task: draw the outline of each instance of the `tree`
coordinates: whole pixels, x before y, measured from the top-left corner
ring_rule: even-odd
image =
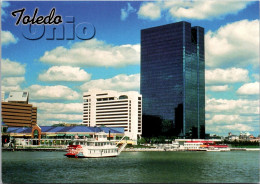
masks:
[[[138,145],[143,144],[147,143],[146,142],[145,138],[141,137],[143,138],[138,139],[137,143]]]

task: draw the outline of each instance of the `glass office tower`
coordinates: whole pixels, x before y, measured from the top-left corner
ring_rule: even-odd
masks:
[[[143,115],[158,116],[165,120],[169,120],[173,122],[175,130],[175,135],[183,135],[187,138],[205,138],[205,65],[204,42],[204,28],[200,27],[191,27],[190,23],[182,21],[180,22],[160,26],[141,30],[141,93],[143,97]]]

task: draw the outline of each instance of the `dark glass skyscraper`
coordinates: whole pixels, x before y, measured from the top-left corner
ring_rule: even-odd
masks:
[[[161,26],[141,30],[141,93],[143,97],[143,115],[158,116],[165,120],[169,120],[173,122],[176,135],[184,135],[191,138],[205,138],[205,66],[204,43],[204,28],[196,26],[191,28],[191,24],[187,22],[178,22]]]

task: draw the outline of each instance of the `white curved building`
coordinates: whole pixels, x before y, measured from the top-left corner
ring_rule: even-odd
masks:
[[[118,127],[123,127],[125,131],[125,135],[129,137],[133,140],[137,140],[138,135],[142,135],[142,97],[139,93],[134,91],[124,92],[120,92],[108,90],[101,90],[93,89],[83,94],[83,122],[88,126],[95,126]]]

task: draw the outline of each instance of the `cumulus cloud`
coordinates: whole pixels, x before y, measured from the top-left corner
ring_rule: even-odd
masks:
[[[53,120],[43,120],[39,119],[38,121],[37,119],[37,124],[41,126],[50,126],[54,124],[71,123],[69,124],[78,124],[82,123],[82,121],[74,122],[63,121],[59,121],[55,120],[57,121]]]
[[[249,4],[249,2],[244,2],[220,1],[217,0],[213,1],[181,1],[164,3],[167,5],[165,7],[169,8],[169,11],[173,18],[174,17],[180,18],[199,19],[209,19],[222,17],[228,14],[234,14],[243,9],[246,8],[247,4]]]
[[[257,100],[250,100],[240,99],[236,100],[218,99],[212,98],[210,99],[206,99],[206,111],[207,113],[220,114],[232,114],[251,115],[258,115],[259,113],[259,101]]]
[[[212,86],[206,87],[206,91],[207,90],[218,92],[222,92],[230,90],[229,89],[228,85],[223,85],[219,86]]]
[[[217,114],[219,115],[214,115],[211,119],[207,120],[207,131],[210,131],[216,133],[224,133],[233,132],[250,131],[254,131],[258,124],[258,120],[254,117],[237,115],[225,115]]]
[[[19,38],[15,38],[13,34],[9,31],[2,31],[1,34],[1,41],[2,45],[8,45],[12,43],[14,44],[17,43],[18,39]]]
[[[259,63],[259,20],[251,20],[253,21],[245,20],[234,22],[221,27],[217,31],[213,32],[212,31],[208,31],[205,36],[205,40],[206,50],[205,49],[206,65],[209,67],[228,67],[232,66],[243,67],[247,66],[251,64],[256,67]]]
[[[147,19],[156,20],[160,18],[161,16],[161,8],[158,3],[154,3],[150,2],[148,3],[146,3],[142,4],[138,12],[138,17],[142,19]]]
[[[48,114],[42,113],[38,115],[37,118],[43,120],[63,120],[70,121],[81,120],[81,122],[83,117],[82,114]]]
[[[207,120],[207,124],[221,125],[222,124],[231,124],[240,123],[249,122],[253,121],[253,118],[251,117],[236,115],[230,115],[216,114],[218,115],[214,115],[208,122]]]
[[[82,113],[83,111],[83,104],[81,103],[56,103],[38,102],[31,102],[33,105],[37,107],[37,109],[43,112],[48,114],[49,113],[58,113],[56,114],[63,113],[71,113],[69,114],[76,113]]]
[[[62,65],[66,65],[89,66],[95,66],[116,67],[122,67],[128,65],[135,65],[140,63],[140,44],[132,45],[128,44],[126,45],[122,45],[116,46],[110,45],[102,41],[96,39],[92,39],[87,41],[79,42],[74,44],[68,49],[62,46],[56,48],[50,51],[46,51],[40,59],[42,62],[51,64]]]
[[[23,77],[6,77],[2,79],[2,85],[7,86],[12,86],[17,85],[25,81],[25,78]]]
[[[121,20],[124,20],[122,21],[126,20],[126,19],[129,15],[129,14],[134,12],[137,10],[133,8],[130,3],[127,3],[127,7],[126,7],[122,9],[121,10]]]
[[[5,1],[1,1],[1,8],[2,6],[1,10],[1,14],[2,18],[1,16],[2,21],[4,21],[6,16],[7,16],[7,14],[5,10],[5,8],[10,6],[10,3]]]
[[[34,100],[45,99],[64,100],[75,100],[79,98],[81,96],[75,91],[66,86],[59,85],[55,86],[47,86],[33,85],[29,87],[26,90],[30,92],[30,99]]]
[[[248,71],[248,70],[240,68],[232,68],[224,69],[216,68],[218,69],[210,70],[205,70],[205,83],[209,85],[212,84],[220,84],[231,83],[246,82],[249,80]]]
[[[212,1],[194,1],[178,0],[176,1],[161,1],[145,3],[142,4],[138,12],[138,17],[143,19],[147,19],[154,20],[161,18],[162,11],[166,16],[166,18],[171,17],[169,18],[176,19],[198,19],[196,20],[205,19],[221,18],[226,15],[231,14],[235,14],[239,11],[245,8],[251,2],[241,1],[216,1],[218,0]]]
[[[2,59],[1,62],[1,75],[4,76],[17,76],[24,75],[25,73],[25,66],[24,64],[20,64],[19,62],[8,60],[10,59]]]
[[[256,82],[252,83],[247,83],[243,85],[237,90],[237,94],[242,95],[259,95],[259,82]]]
[[[17,91],[21,91],[22,90],[20,86],[21,85],[14,85],[12,86],[1,86],[1,90],[6,92]]]
[[[259,126],[259,100],[249,100],[241,99],[235,100],[219,99],[211,98],[213,99],[206,98],[206,132],[219,133],[223,135],[230,131],[234,132],[245,131],[255,131]]]
[[[91,74],[89,74],[85,71],[84,70],[79,68],[80,67],[62,66],[54,66],[50,68],[45,72],[41,74],[39,74],[39,80],[44,81],[75,81],[73,82],[80,81],[89,81],[91,77]]]
[[[80,89],[83,91],[87,91],[90,89],[97,89],[108,90],[125,91],[129,91],[134,90],[138,91],[140,88],[140,74],[136,74],[130,75],[121,74],[112,78],[106,79],[99,79],[90,81],[80,86]]]
[[[243,132],[254,131],[254,127],[253,127],[249,125],[241,124],[237,124],[237,123],[233,125],[227,125],[222,128],[224,128],[230,131],[238,131],[242,132],[243,130]]]
[[[20,91],[22,90],[20,86],[23,81],[24,83],[25,79],[22,75],[26,74],[25,73],[25,65],[23,65],[19,63],[14,61],[10,61],[9,59],[2,59],[1,62],[1,74],[3,78],[2,77],[1,83],[2,81],[1,90],[8,92],[13,91]]]
[[[223,134],[223,135],[227,136],[227,133],[230,132],[234,133],[235,131],[236,133],[243,132],[247,132],[254,131],[255,129],[255,128],[249,125],[248,125],[237,123],[233,124],[225,125],[220,125],[208,126],[207,128],[207,132],[211,132]]]
[[[57,103],[37,102],[31,102],[33,105],[37,107],[38,112],[37,123],[41,125],[49,125],[61,123],[82,123],[82,119],[83,107],[82,103]]]

